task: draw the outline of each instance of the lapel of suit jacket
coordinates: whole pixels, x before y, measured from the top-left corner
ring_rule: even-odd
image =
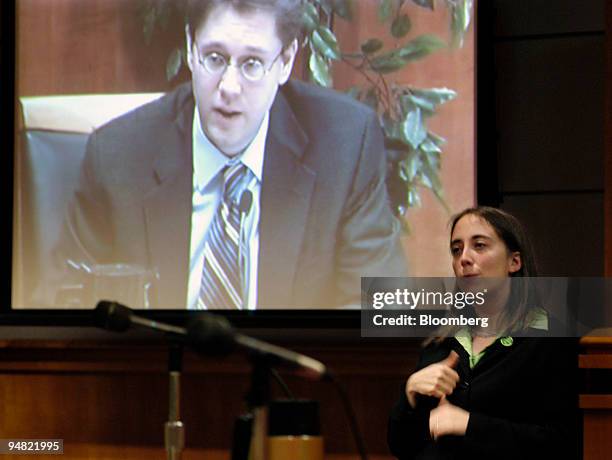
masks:
[[[188,97],[181,107],[175,119],[168,129],[151,139],[151,145],[157,152],[153,165],[153,173],[158,184],[145,198],[144,209],[146,221],[148,249],[152,267],[157,270],[159,278],[156,283],[157,289],[157,305],[166,308],[185,308],[189,273],[189,261],[192,203],[192,177],[193,173],[191,137],[194,105],[192,98]]]
[[[258,273],[258,308],[285,308],[294,306],[295,301],[292,297],[298,259],[301,252],[311,196],[314,186],[316,173],[301,162],[304,150],[308,142],[308,138],[300,126],[286,98],[279,91],[270,113],[270,123],[264,160],[261,198],[260,241]]]

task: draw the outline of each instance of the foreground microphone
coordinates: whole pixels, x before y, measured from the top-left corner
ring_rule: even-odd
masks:
[[[187,339],[192,348],[196,351],[203,354],[223,355],[231,352],[238,346],[253,352],[267,360],[270,365],[281,364],[304,371],[305,376],[318,379],[329,377],[329,372],[324,364],[310,357],[235,332],[228,321],[224,317],[209,315],[202,315],[191,322],[187,330]]]
[[[203,354],[220,356],[229,354],[239,346],[253,352],[267,360],[270,365],[281,364],[303,370],[306,377],[315,378],[325,378],[330,376],[324,364],[309,357],[235,332],[228,321],[223,317],[210,314],[203,314],[193,321],[187,329],[151,320],[134,314],[130,308],[113,301],[100,301],[93,312],[94,324],[98,327],[118,332],[126,331],[132,324],[184,337],[189,345],[197,352]]]
[[[93,318],[95,326],[105,329],[117,332],[123,332],[129,329],[132,325],[136,325],[167,333],[171,333],[184,336],[187,331],[183,328],[167,324],[154,321],[134,314],[131,309],[117,302],[102,300],[97,305],[93,312]]]

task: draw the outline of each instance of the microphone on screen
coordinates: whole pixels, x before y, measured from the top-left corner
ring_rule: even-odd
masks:
[[[240,215],[239,248],[239,263],[241,267],[242,308],[246,310],[248,299],[248,284],[249,277],[248,250],[247,233],[245,227],[245,222],[252,206],[253,198],[252,192],[249,190],[244,190],[240,198],[238,208]]]
[[[241,217],[244,216],[248,215],[249,212],[252,205],[253,197],[252,192],[248,190],[245,190],[242,194],[240,199],[239,206],[239,211],[241,215]]]

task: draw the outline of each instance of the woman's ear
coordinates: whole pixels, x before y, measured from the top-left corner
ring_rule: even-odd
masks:
[[[520,252],[516,251],[511,253],[508,262],[508,271],[510,274],[518,272],[522,267],[522,260]]]

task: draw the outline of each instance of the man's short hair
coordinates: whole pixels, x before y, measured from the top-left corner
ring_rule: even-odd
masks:
[[[236,11],[243,12],[249,12],[255,10],[267,10],[271,12],[275,15],[277,31],[279,37],[284,47],[290,45],[293,40],[301,38],[303,26],[303,10],[304,0],[188,0],[186,13],[187,23],[192,42],[194,42],[196,30],[206,21],[212,10],[218,6],[228,4],[232,6]]]

